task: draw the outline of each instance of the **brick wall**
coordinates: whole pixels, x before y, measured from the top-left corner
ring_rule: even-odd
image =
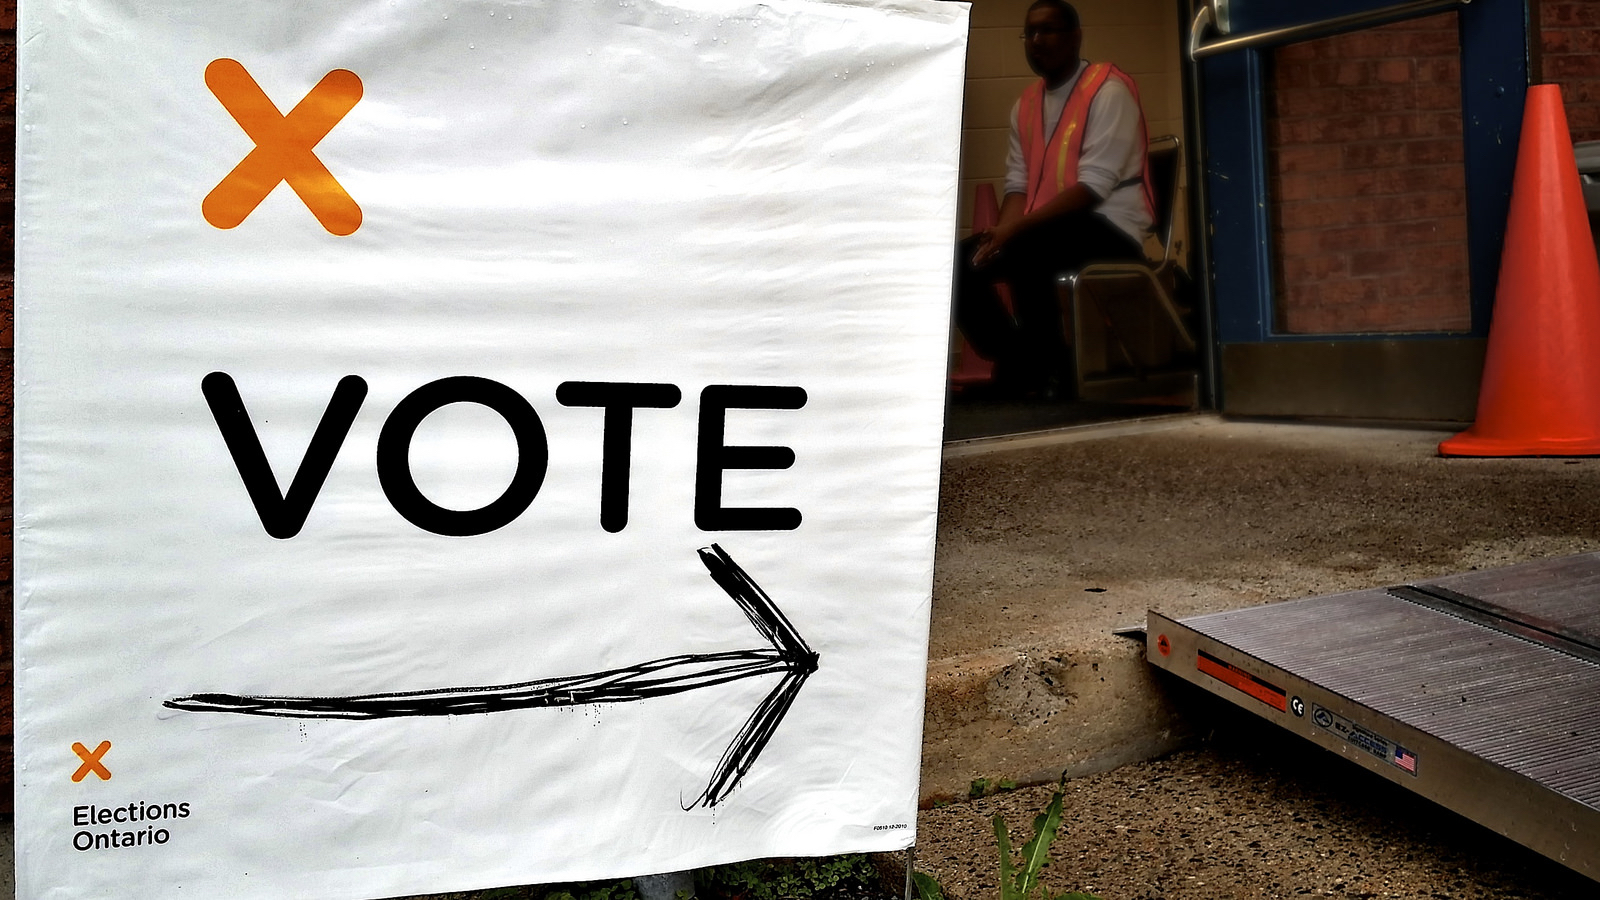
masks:
[[[13,500],[12,462],[13,434],[13,328],[15,143],[8,139],[0,156],[0,247],[4,247],[0,265],[0,578],[3,582],[4,602],[0,625],[0,780],[0,812],[10,816],[13,799],[12,732],[13,637],[12,568]],[[0,121],[0,126],[8,136],[15,134],[16,67],[16,0],[0,0]]]
[[[1536,77],[1544,83],[1555,83],[1561,86],[1571,131],[1575,141],[1600,140],[1600,4],[1592,0],[1542,0],[1539,5],[1539,20],[1541,28],[1541,71]]]
[[[1454,331],[1470,328],[1458,31],[1454,12],[1278,48],[1274,53],[1267,126],[1269,194],[1273,199],[1273,236],[1278,264],[1277,331],[1294,333]]]

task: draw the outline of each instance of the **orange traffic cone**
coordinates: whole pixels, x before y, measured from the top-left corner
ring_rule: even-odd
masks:
[[[997,223],[999,216],[997,193],[993,184],[985,181],[975,188],[975,204],[972,223],[973,232],[979,231],[983,229],[992,227]]]
[[[1475,423],[1470,429],[1440,443],[1438,452],[1446,456],[1557,456],[1600,455],[1600,266],[1592,240],[1558,85],[1538,85],[1528,89],[1502,260]]]
[[[957,386],[989,382],[993,376],[993,363],[980,357],[965,339],[957,333],[959,345],[956,365],[950,375],[950,382]],[[998,199],[993,183],[985,182],[976,186],[974,196],[975,202],[972,225],[974,231],[993,227],[998,220]],[[1010,309],[1005,287],[1000,285],[1002,300]]]

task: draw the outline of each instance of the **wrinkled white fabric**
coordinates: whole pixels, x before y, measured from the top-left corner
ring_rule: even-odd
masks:
[[[23,5],[18,37],[16,828],[21,898],[358,898],[672,871],[733,859],[903,848],[913,841],[940,444],[967,5],[923,0],[343,0],[222,4],[201,0],[40,0]],[[741,728],[784,678],[776,669],[635,702],[352,721],[192,711],[162,704],[198,693],[327,697],[508,684],[618,670],[649,662],[773,647],[708,570],[698,551],[715,543],[736,560],[820,658],[776,728],[717,806],[695,805]],[[257,145],[204,80],[215,59],[236,59],[280,112],[292,109],[333,69],[359,76],[362,96],[311,150],[362,211],[359,229],[338,237],[283,183],[233,228],[209,225],[201,203]],[[377,463],[388,439],[422,497],[448,511],[488,506],[537,455],[502,412],[476,401],[449,402],[396,439],[396,411],[423,386],[462,376],[496,382],[534,410],[549,451],[542,482],[527,509],[488,533],[453,536],[426,531],[400,511]],[[342,378],[358,376],[368,388],[297,534],[269,536],[201,386],[216,371],[231,378],[279,490],[288,490]],[[671,384],[682,399],[632,411],[625,528],[600,525],[607,410],[557,399],[571,382]],[[72,842],[131,825],[76,825],[77,807],[132,804],[189,804],[161,844],[76,851]],[[704,390],[717,384],[802,388],[800,408],[728,408],[718,442]],[[796,529],[703,530],[708,482],[714,507],[798,509]],[[793,465],[762,462],[720,446],[789,448]],[[74,770],[104,740],[110,781]]]

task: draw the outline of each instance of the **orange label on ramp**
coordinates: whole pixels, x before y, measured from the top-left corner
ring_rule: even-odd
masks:
[[[1198,670],[1282,712],[1287,710],[1287,695],[1286,691],[1205,652],[1200,650],[1197,659]]]

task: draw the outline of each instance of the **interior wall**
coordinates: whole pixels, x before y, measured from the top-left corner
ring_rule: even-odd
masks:
[[[1003,192],[1010,108],[1025,87],[1037,77],[1027,68],[1020,33],[1031,0],[973,0],[966,83],[961,174],[960,223],[964,234],[970,229],[975,186],[984,182],[994,183],[998,195]],[[1092,61],[1111,61],[1132,76],[1138,85],[1151,137],[1183,133],[1182,62],[1176,0],[1073,0],[1084,27],[1083,57]]]

